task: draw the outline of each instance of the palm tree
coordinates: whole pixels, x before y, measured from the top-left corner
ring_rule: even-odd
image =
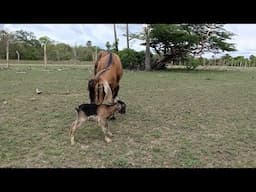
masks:
[[[118,52],[118,42],[116,30],[116,24],[114,24],[114,36],[115,40],[114,44],[116,52]]]
[[[127,45],[127,49],[129,49],[129,28],[127,23],[126,26],[126,35]]]
[[[20,55],[18,51],[16,50],[17,57],[18,61],[18,65],[20,60]]]
[[[145,36],[146,44],[145,59],[145,70],[151,70],[150,57],[150,44],[149,33],[149,29],[148,25],[145,25],[144,28]]]
[[[41,44],[44,48],[44,66],[46,69],[47,61],[47,47],[46,47],[48,42],[50,41],[49,37],[45,36],[44,37],[40,37],[39,40]]]

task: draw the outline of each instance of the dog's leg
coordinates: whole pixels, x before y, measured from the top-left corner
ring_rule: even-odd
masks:
[[[113,113],[109,119],[112,120],[116,120],[116,118]]]
[[[118,95],[119,89],[119,85],[113,90],[113,94],[114,102],[117,102],[119,100]]]
[[[85,122],[87,120],[83,119],[79,119],[81,120],[75,120],[72,124],[70,130],[71,145],[74,145],[75,144],[74,135],[77,128],[82,126]]]
[[[112,137],[112,133],[108,130],[108,124],[106,119],[99,119],[98,124],[99,122],[100,127],[101,127],[104,134],[104,138],[107,143],[113,142],[112,141],[108,136],[109,135],[110,136],[111,135]]]
[[[113,135],[110,131],[109,129],[107,119],[105,124],[106,130],[106,132],[108,136],[113,137]]]
[[[113,91],[113,96],[114,100],[113,98],[115,104],[116,103],[119,102],[117,101],[121,99],[118,98],[119,86],[119,84]],[[115,120],[116,118],[114,112],[110,117],[109,119],[111,120]]]

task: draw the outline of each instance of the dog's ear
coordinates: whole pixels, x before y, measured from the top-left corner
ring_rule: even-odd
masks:
[[[118,103],[120,100],[121,99],[117,96],[116,98],[115,96],[114,103]]]
[[[122,110],[122,106],[119,102],[117,105],[118,111]]]
[[[127,105],[121,100],[118,100],[117,102],[123,105]]]

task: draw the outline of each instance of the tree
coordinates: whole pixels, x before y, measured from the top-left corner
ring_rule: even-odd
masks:
[[[250,66],[255,66],[256,64],[256,57],[254,55],[250,55],[249,60]]]
[[[149,36],[150,46],[159,56],[159,60],[151,64],[152,69],[161,69],[165,68],[166,64],[170,62],[176,62],[184,59],[189,56],[200,57],[204,53],[208,52],[231,51],[235,51],[234,44],[225,42],[226,40],[231,38],[234,34],[225,30],[222,25],[218,24],[152,24],[148,26],[149,28]],[[146,40],[145,35],[135,34],[134,38],[138,38],[145,41]],[[142,45],[146,45],[146,42],[142,44]]]
[[[12,54],[14,58],[15,56],[15,50],[18,50],[20,54],[20,57],[24,59],[34,59],[32,60],[42,59],[43,55],[43,53],[41,50],[41,44],[39,40],[35,37],[34,33],[21,30],[15,32],[15,36],[16,40],[12,47],[11,56]]]
[[[46,69],[47,61],[47,43],[50,42],[50,38],[46,36],[42,36],[44,37],[40,37],[39,40],[41,43],[41,44],[44,48],[44,66]]]
[[[111,46],[109,42],[110,41],[107,41],[105,47],[106,45],[107,50],[109,51]]]
[[[122,29],[126,32],[121,35],[125,37],[126,37],[127,48],[129,49],[130,47],[130,41],[135,38],[134,37],[135,34],[129,32],[129,24],[125,24],[125,28],[123,27]]]
[[[151,55],[150,50],[150,41],[151,43],[150,30],[151,30],[150,25],[146,24],[144,24],[143,27],[143,31],[139,33],[133,33],[129,34],[129,40],[136,39],[138,39],[143,41],[146,42],[141,44],[146,46],[145,53],[145,63],[144,67],[145,65],[145,70],[151,70],[151,60],[150,53]]]
[[[94,53],[92,45],[92,41],[88,40],[90,41],[87,41],[86,46],[88,47],[86,47],[88,54],[89,52],[90,61],[93,61],[93,56],[94,58],[93,53]]]
[[[243,56],[236,56],[238,57],[234,57],[234,61],[236,61],[237,62],[239,66],[243,66],[242,65],[245,61],[245,57]]]
[[[232,61],[232,56],[228,54],[225,54],[225,55],[221,57],[221,59],[224,63],[224,65],[230,65],[230,64]]]
[[[137,70],[140,69],[144,70],[145,66],[144,67],[145,57],[145,53],[144,51],[138,52],[134,51],[136,50],[126,48],[118,52],[118,56],[119,55],[122,62],[124,68],[127,69],[133,69]]]
[[[56,51],[58,52],[58,56],[60,60],[71,60],[73,55],[73,50],[71,46],[67,44],[63,43],[60,43],[56,44]]]
[[[41,45],[39,40],[37,40],[33,32],[29,32],[21,30],[19,30],[15,32],[15,34],[17,42],[22,43],[24,43],[29,46],[33,46],[39,48]],[[48,36],[47,38],[49,39]]]
[[[126,37],[127,45],[127,49],[129,49],[129,27],[127,23],[126,26]]]
[[[0,40],[4,42],[5,42],[6,46],[6,60],[7,68],[9,68],[9,46],[11,41],[12,43],[15,39],[15,35],[11,32],[9,32],[2,30],[0,32]]]
[[[114,43],[115,51],[118,52],[118,40],[116,30],[116,24],[113,25],[114,29],[114,36],[115,40]]]
[[[76,44],[72,47],[73,53],[73,63],[76,64],[77,58],[77,44],[75,43]]]
[[[150,57],[150,44],[149,29],[147,25],[146,25],[144,29],[145,31],[146,46],[145,57],[145,70],[147,70],[147,71],[151,70]]]
[[[218,53],[221,51],[234,51],[235,49],[233,44],[225,42],[225,40],[230,39],[233,35],[233,33],[226,31],[223,27],[223,25],[215,24],[170,24],[172,25],[164,24],[165,25],[157,24],[151,25],[152,29],[150,34],[152,39],[151,45],[157,53],[162,56],[160,60],[156,63],[155,68],[161,68],[165,66],[165,64],[171,60],[175,62],[180,58],[185,58],[189,55],[194,56],[199,56],[206,52],[211,52]]]
[[[16,50],[17,57],[18,63],[19,64],[20,59],[20,55],[18,51]]]
[[[86,42],[86,46],[88,47],[91,47],[92,45],[92,40],[91,42],[90,40]]]

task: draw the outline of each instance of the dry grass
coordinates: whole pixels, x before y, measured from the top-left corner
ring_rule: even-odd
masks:
[[[160,72],[139,72],[125,71],[124,76],[121,81],[120,98],[127,103],[127,114],[123,116],[118,116],[116,120],[110,122],[109,126],[114,135],[113,142],[109,144],[104,143],[101,129],[93,122],[77,131],[77,144],[71,147],[68,135],[68,128],[75,117],[74,107],[84,102],[88,102],[87,81],[89,74],[87,68],[64,67],[60,72],[53,66],[44,71],[41,67],[14,66],[7,70],[0,70],[0,144],[1,148],[0,157],[0,167],[152,167],[256,167],[256,110],[255,106],[256,100],[256,70],[240,71],[216,71],[206,70],[190,72],[179,70]],[[40,95],[35,94],[35,88],[39,88],[44,92]],[[24,71],[27,73],[15,73],[19,71]]]

